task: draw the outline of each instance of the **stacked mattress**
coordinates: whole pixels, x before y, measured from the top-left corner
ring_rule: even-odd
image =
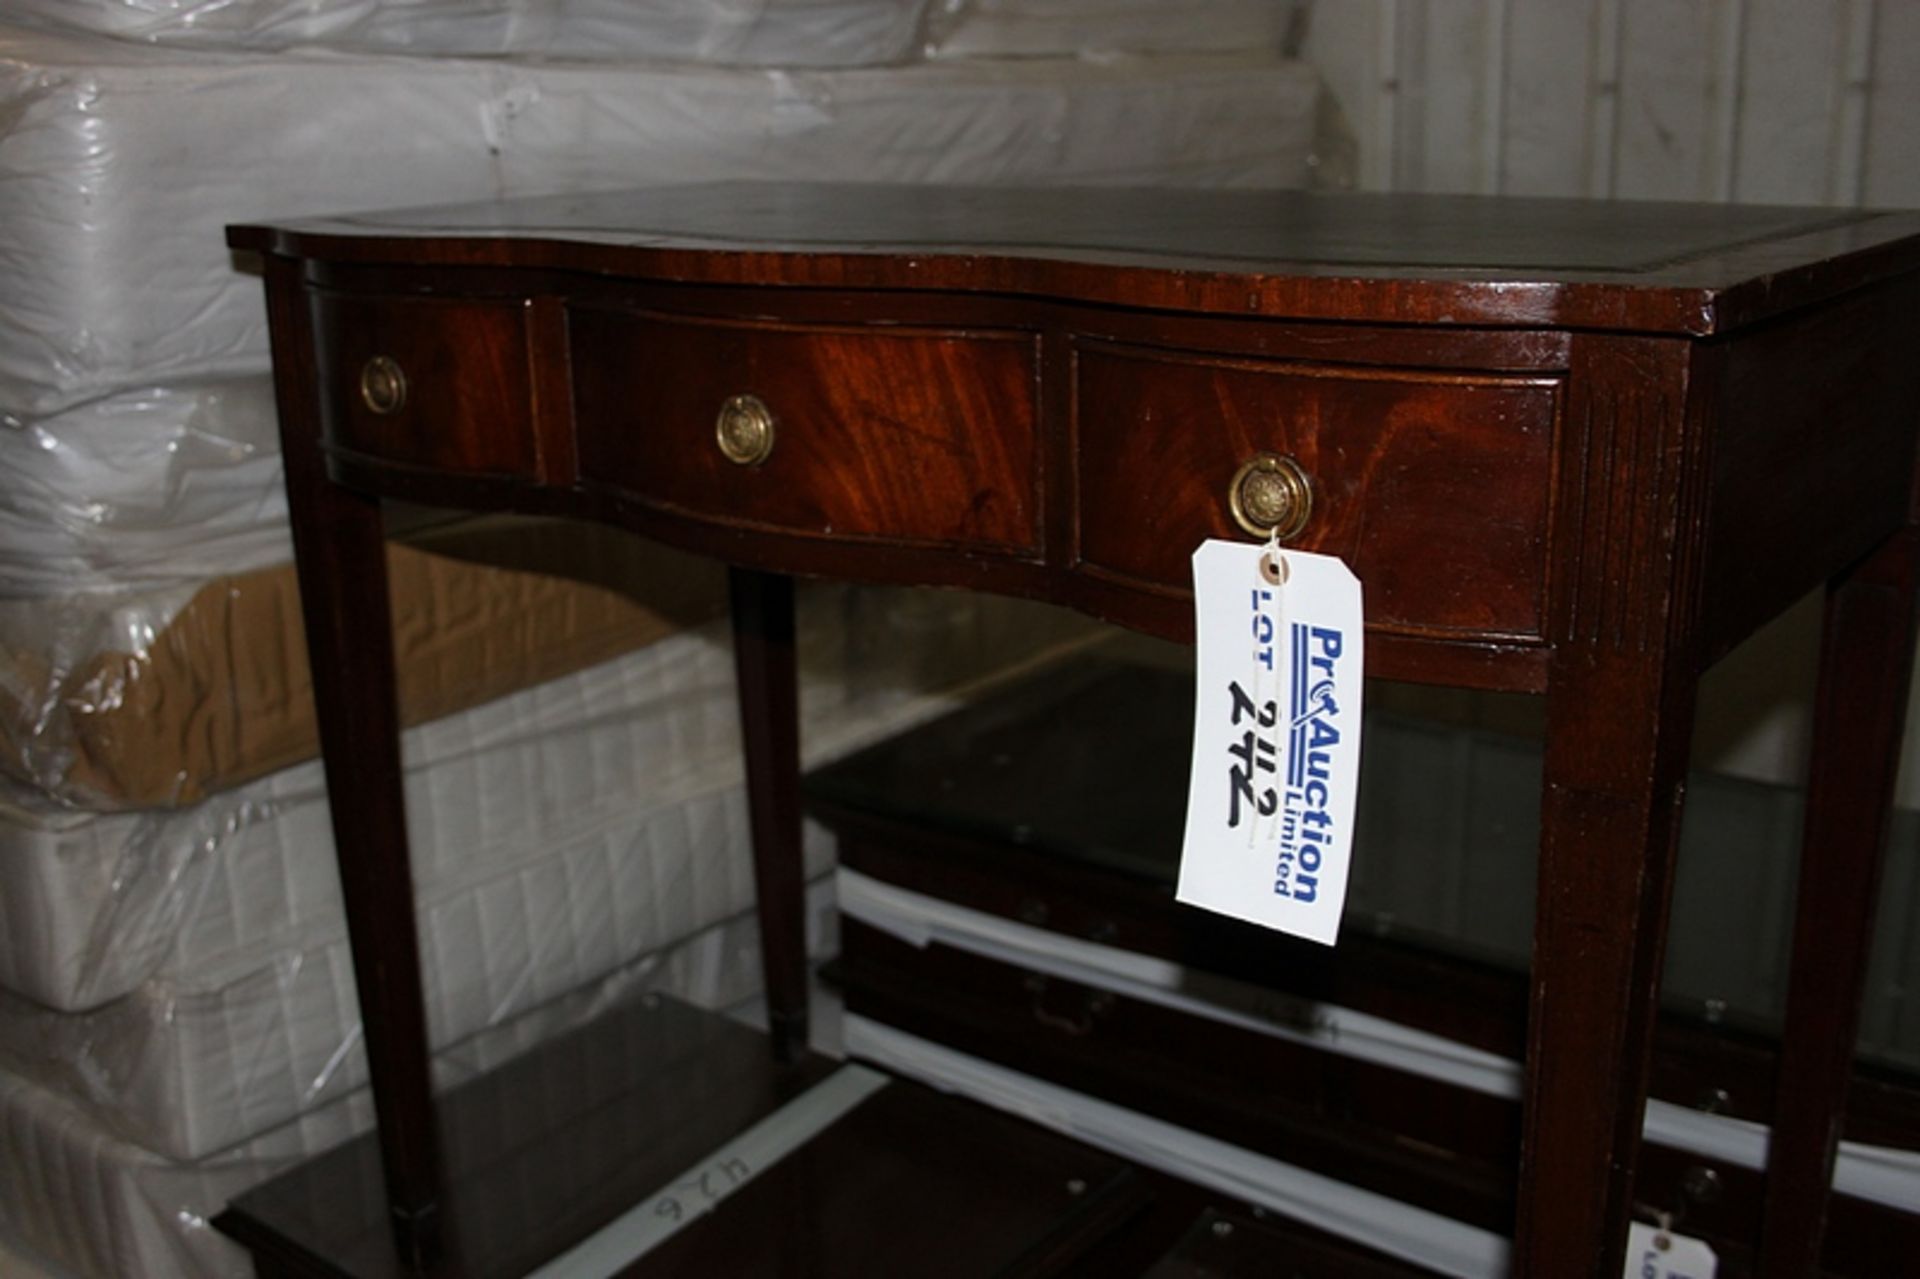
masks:
[[[287,543],[259,280],[223,248],[224,223],[357,208],[722,177],[1295,185],[1309,177],[1317,82],[1267,43],[1137,52],[1130,36],[1100,57],[923,58],[920,7],[883,0],[686,1],[633,7],[604,0],[278,0],[23,2],[0,35],[0,1243],[76,1274],[245,1274],[248,1263],[204,1223],[238,1189],[368,1123],[357,1021]],[[758,981],[748,854],[719,570],[611,533],[522,520],[459,520],[398,512],[392,558],[409,804],[432,1034],[448,1077],[636,988],[664,988],[713,1005],[748,997]],[[1089,639],[1086,625],[1042,608],[962,597],[820,586],[801,596],[805,752],[817,761],[949,706],[973,684]],[[827,871],[827,850],[811,840],[809,873]]]

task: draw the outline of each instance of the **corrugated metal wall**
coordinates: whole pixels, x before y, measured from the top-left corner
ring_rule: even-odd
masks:
[[[1302,52],[1319,67],[1357,145],[1354,179],[1364,189],[1920,207],[1920,4],[1913,0],[1314,0]],[[1797,780],[1802,769],[1817,611],[1809,602],[1715,673],[1709,683],[1700,738],[1702,759],[1737,773],[1768,780]],[[1920,808],[1920,732],[1910,728],[1901,788],[1902,804]]]
[[[1354,179],[1364,189],[1920,207],[1920,0],[1313,0],[1303,52],[1324,75],[1356,144]],[[1704,764],[1768,781],[1796,781],[1801,777],[1819,612],[1811,599],[1723,663],[1704,690],[1698,754]],[[1721,986],[1731,1002],[1763,1006],[1779,998],[1780,956],[1791,902],[1792,858],[1734,856],[1682,869],[1673,957],[1716,955],[1725,963],[1697,965],[1697,995]],[[1888,870],[1863,1041],[1882,1052],[1920,1052],[1920,866],[1910,819]],[[1910,714],[1900,802],[1920,809],[1920,715]],[[1693,822],[1725,819],[1693,812]]]
[[[1318,0],[1311,14],[1306,53],[1325,73],[1359,144],[1359,185],[1380,189],[1831,204],[1920,205],[1920,133],[1912,125],[1920,98],[1920,5],[1908,0]]]

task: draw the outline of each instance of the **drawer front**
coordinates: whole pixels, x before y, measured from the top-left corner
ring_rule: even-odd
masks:
[[[920,949],[854,917],[843,919],[840,973],[848,1012],[1043,1080],[1489,1228],[1501,1228],[1511,1211],[1509,1173],[1519,1127],[1517,1104],[1334,1052],[1304,1040],[1314,1016],[1314,1004],[1275,993],[1239,1010],[1233,1022],[1205,1017],[936,944]],[[1265,1021],[1279,1033],[1249,1028]]]
[[[1030,335],[893,328],[825,328],[580,310],[570,316],[581,478],[702,519],[805,534],[1037,552],[1039,537],[1035,341]],[[740,395],[753,397],[772,417],[772,444],[763,460],[734,461],[720,448],[716,428],[723,407]]]
[[[532,477],[537,463],[524,303],[322,296],[314,301],[323,425],[329,444],[380,460],[459,473]]]
[[[1162,588],[1190,588],[1190,554],[1205,536],[1251,540],[1230,514],[1229,489],[1241,464],[1264,452],[1292,458],[1310,479],[1312,514],[1291,545],[1342,557],[1363,581],[1368,625],[1401,631],[1535,637],[1542,633],[1553,433],[1560,381],[1552,377],[1379,370],[1212,359],[1088,343],[1076,352],[1080,562],[1094,571]]]

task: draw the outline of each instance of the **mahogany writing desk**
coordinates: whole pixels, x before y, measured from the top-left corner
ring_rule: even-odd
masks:
[[[424,1232],[439,1186],[401,798],[378,497],[601,518],[729,562],[773,1038],[786,1053],[805,1038],[791,573],[954,586],[1046,598],[1162,637],[1191,637],[1187,558],[1199,540],[1300,523],[1294,545],[1344,556],[1366,586],[1369,675],[1545,695],[1548,729],[1515,1272],[1618,1275],[1633,1183],[1695,691],[1703,670],[1793,600],[1825,583],[1827,604],[1793,973],[1775,1113],[1762,1269],[1776,1276],[1811,1272],[1844,1092],[1915,633],[1915,415],[1920,402],[1920,216],[1704,206],[1287,194],[763,186],[735,184],[421,211],[233,231],[232,244],[265,255],[287,473],[336,833],[391,1202],[403,1234]]]

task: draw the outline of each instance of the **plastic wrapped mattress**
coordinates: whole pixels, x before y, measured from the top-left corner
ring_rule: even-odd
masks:
[[[318,761],[273,774],[178,815],[101,816],[66,828],[0,825],[0,896],[11,912],[0,945],[11,993],[0,993],[0,1060],[83,1101],[110,1129],[155,1152],[187,1160],[234,1143],[363,1083],[350,967],[332,859]],[[410,730],[403,738],[431,1029],[437,1044],[454,1043],[749,907],[752,885],[730,653],[718,621],[600,666]],[[953,594],[831,586],[801,593],[803,749],[810,762],[830,757],[951,707],[965,683],[1021,667],[1097,636],[1091,625],[1057,610]],[[88,1012],[55,1012],[17,992],[37,981],[75,994],[118,996]],[[824,871],[827,851],[815,843],[809,868]]]
[[[1305,66],[1267,54],[1087,60],[1037,59],[825,71],[284,54],[192,53],[0,27],[0,284],[12,321],[0,331],[0,419],[19,423],[134,387],[263,372],[269,362],[260,282],[235,268],[223,244],[222,224],[304,213],[474,200],[490,196],[745,177],[928,181],[1141,182],[1299,186],[1308,178],[1318,80]]]
[[[0,1231],[84,1272],[245,1273],[199,1218],[241,1183],[194,1180],[215,1164],[261,1171],[363,1121],[352,997],[315,764],[289,767],[250,730],[299,701],[219,638],[250,599],[289,600],[260,284],[223,249],[226,222],[533,192],[734,177],[1298,185],[1310,176],[1317,80],[1272,53],[1011,61],[804,71],[800,64],[891,61],[915,4],[878,0],[688,0],[630,7],[597,1],[131,0],[75,5],[27,0],[6,12],[70,30],[0,28],[0,643],[10,812],[0,813],[0,1043],[12,1059],[0,1084]],[[661,962],[668,986],[757,982],[739,911],[747,902],[737,778],[702,757],[734,724],[725,653],[713,633],[676,639],[409,731],[405,746],[436,1043],[460,1041],[580,981],[605,985]],[[975,616],[965,598],[837,589],[802,597],[844,636],[832,646],[803,639],[808,753],[852,746],[938,706],[936,673],[1015,658],[1085,629],[997,605]],[[785,69],[392,57],[352,48],[596,54],[786,63]],[[541,20],[565,11],[576,46],[536,40]],[[457,631],[497,635],[464,611],[439,609]],[[562,847],[544,861],[527,856],[533,830]],[[677,668],[668,652],[683,641],[705,647]],[[291,667],[290,639],[266,665]]]
[[[0,1273],[11,1275],[9,1255],[28,1261],[30,1275],[137,1276],[141,1279],[251,1279],[254,1266],[244,1250],[209,1227],[209,1220],[235,1196],[297,1162],[369,1129],[374,1121],[368,1093],[356,1091],[203,1159],[184,1163],[162,1157],[114,1133],[73,1100],[0,1067]],[[750,915],[731,918],[531,1013],[492,1028],[434,1057],[434,1083],[442,1089],[461,1083],[552,1035],[642,991],[657,991],[712,1008],[731,1008],[759,984],[757,935]],[[822,957],[834,948],[830,886],[824,878],[810,887],[808,898],[809,953]]]
[[[270,377],[260,374],[242,378],[139,387],[0,433],[0,601],[137,592],[150,593],[291,559],[291,549]]]
[[[1187,0],[1176,8],[1160,0],[935,0],[927,19],[927,54],[932,57],[1085,56],[1117,52],[1280,51],[1299,42],[1298,28],[1311,0]]]
[[[281,49],[296,45],[441,56],[534,55],[553,58],[648,59],[799,66],[865,65],[905,60],[916,51],[925,0],[542,0],[86,0],[11,0],[9,10],[19,18],[50,26],[160,44],[214,48]]]
[[[921,54],[950,57],[1065,55],[1113,51],[1279,50],[1307,0],[1187,0],[1175,9],[1157,0],[715,0],[394,0],[12,0],[12,14],[37,25],[179,47],[273,50],[302,45],[349,51],[442,56],[534,55],[562,59],[651,59],[743,65],[854,66],[905,62]]]
[[[317,739],[297,585],[291,565],[281,564],[174,588],[0,601],[0,775],[22,784],[34,801],[93,811],[180,807],[317,754]],[[390,544],[389,558],[402,722],[417,724],[606,659],[719,613],[724,591],[720,568],[598,526],[499,517],[444,521]]]
[[[313,740],[314,727],[289,573],[212,594],[223,605],[266,603],[267,623],[235,621],[235,607],[216,611],[199,640],[171,627],[142,661],[99,676],[116,694],[77,729],[69,777],[91,760],[108,779],[219,795],[202,803],[102,812],[55,803],[33,794],[0,804],[0,985],[54,1009],[80,1010],[118,998],[157,973],[329,919],[338,909]],[[405,659],[399,665],[415,721],[432,721],[410,733],[410,762],[444,791],[490,782],[496,787],[468,816],[488,822],[493,839],[535,839],[537,813],[499,785],[516,777],[481,773],[493,755],[569,733],[580,741],[566,750],[611,753],[678,726],[633,722],[648,709],[666,711],[648,676],[691,665],[697,642],[676,630],[718,615],[722,589],[718,569],[666,582],[650,607],[548,578],[395,550],[396,580],[417,579],[396,611]],[[597,796],[562,774],[527,778],[592,812]],[[656,654],[623,663],[604,659],[670,633]],[[640,562],[685,569],[687,558],[634,546]],[[422,876],[436,867],[430,847],[419,853]],[[531,680],[541,687],[489,702]],[[462,716],[440,717],[476,702],[486,703]],[[281,769],[289,753],[304,765]]]

